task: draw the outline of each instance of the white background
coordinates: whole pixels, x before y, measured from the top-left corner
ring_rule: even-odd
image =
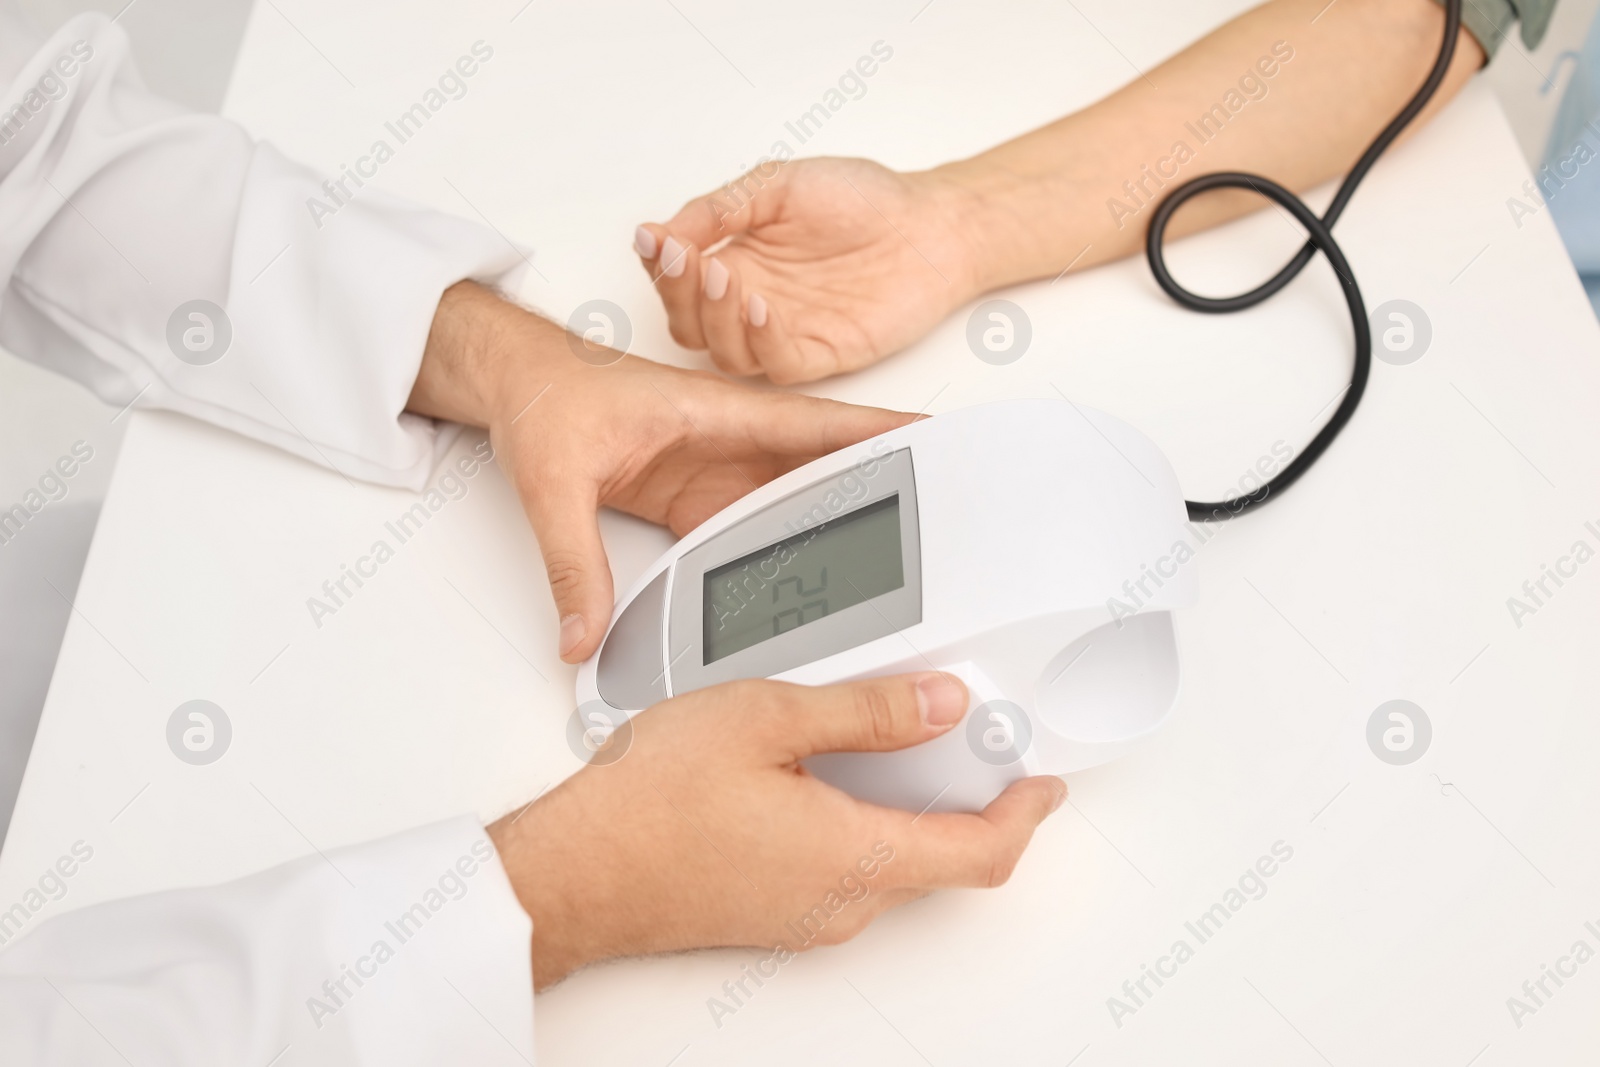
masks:
[[[718,1030],[705,1005],[754,953],[722,951],[596,967],[537,999],[541,1063],[1068,1063],[1567,1063],[1589,1058],[1600,1032],[1600,963],[1592,963],[1517,1030],[1504,1001],[1600,918],[1594,646],[1600,635],[1600,564],[1585,569],[1518,630],[1504,602],[1600,518],[1596,449],[1600,331],[1544,214],[1515,229],[1504,204],[1528,174],[1489,87],[1483,82],[1375,169],[1338,229],[1369,302],[1414,300],[1433,321],[1432,349],[1412,366],[1377,365],[1362,411],[1313,473],[1259,515],[1220,532],[1199,554],[1201,604],[1181,618],[1187,684],[1171,728],[1136,756],[1071,779],[1072,805],[1047,822],[1011,884],[999,891],[946,893],[893,913],[851,945],[803,956]],[[510,489],[490,470],[319,631],[303,603],[411,502],[177,417],[133,415],[0,867],[1,906],[80,837],[98,850],[57,909],[146,889],[216,880],[465,809],[497,815],[578,766],[563,740],[573,672],[554,661],[555,618],[532,541]],[[384,187],[492,224],[536,250],[530,299],[557,317],[595,296],[629,309],[637,351],[683,363],[629,246],[632,227],[739,173],[877,39],[896,54],[806,151],[863,153],[909,168],[964,154],[1091,101],[1246,6],[1222,3],[1138,5],[816,4],[786,15],[723,4],[489,5],[280,3],[255,8],[224,113],[325,170],[349,162],[477,38],[496,56],[380,175]],[[1007,293],[1033,317],[1033,350],[1015,365],[988,367],[966,350],[960,313],[913,350],[819,392],[934,413],[992,397],[1065,394],[1128,419],[1165,448],[1192,497],[1224,491],[1277,440],[1302,444],[1347,376],[1349,325],[1322,264],[1264,308],[1229,318],[1195,317],[1168,304],[1137,261]],[[1116,1028],[1105,1005],[1279,839],[1295,856],[1139,1013]],[[1174,249],[1175,268],[1211,293],[1242,289],[1291,252],[1298,238],[1270,211]],[[222,704],[234,721],[233,749],[208,769],[178,763],[162,734],[175,705],[199,696]],[[1418,702],[1434,722],[1432,748],[1408,768],[1379,763],[1363,738],[1372,709],[1397,696]],[[619,579],[628,580],[666,539],[621,519],[608,524]]]

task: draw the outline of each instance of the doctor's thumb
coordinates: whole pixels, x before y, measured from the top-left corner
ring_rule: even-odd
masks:
[[[560,657],[568,663],[581,662],[594,652],[609,625],[613,599],[612,578],[598,524],[594,503],[544,501],[531,521],[541,550],[560,623],[558,642]]]

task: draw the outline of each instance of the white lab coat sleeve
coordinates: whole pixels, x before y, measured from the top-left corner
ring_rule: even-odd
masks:
[[[442,1064],[523,1065],[534,1063],[530,924],[480,823],[462,817],[366,844],[316,854],[242,879],[209,888],[167,891],[82,908],[51,919],[0,950],[0,1061],[9,1067],[116,1064],[210,1067],[218,1064],[437,1067]]]
[[[37,48],[22,47],[23,28],[0,0],[0,333],[0,346],[78,380],[111,404],[174,409],[285,449],[354,478],[420,490],[454,429],[404,412],[441,292],[464,277],[514,290],[528,261],[524,253],[491,228],[407,203],[348,177],[342,190],[221,118],[187,111],[146,91],[131,61],[126,35],[102,14],[78,15]]]

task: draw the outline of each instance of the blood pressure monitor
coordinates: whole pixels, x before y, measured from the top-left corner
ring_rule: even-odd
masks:
[[[667,697],[732,679],[769,677],[812,685],[930,669],[948,670],[966,680],[972,698],[963,724],[929,742],[893,753],[840,753],[811,757],[807,769],[864,800],[911,810],[978,811],[1012,780],[1037,773],[1065,774],[1108,761],[1162,726],[1175,700],[1180,676],[1172,611],[1195,599],[1184,501],[1171,467],[1152,442],[1111,416],[1061,400],[1019,400],[977,406],[922,420],[798,468],[749,494],[694,530],[648,569],[620,601],[601,649],[578,672],[579,715],[591,723],[617,723]]]

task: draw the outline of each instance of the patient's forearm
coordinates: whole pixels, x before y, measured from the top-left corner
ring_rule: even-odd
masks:
[[[1299,191],[1343,173],[1420,86],[1437,57],[1445,21],[1443,7],[1430,0],[1274,0],[1241,16],[1095,105],[977,156],[927,173],[934,180],[950,180],[969,192],[967,228],[984,290],[1059,273],[1075,260],[1078,269],[1138,252],[1155,206],[1169,189],[1203,173],[1233,170],[1257,172]],[[1175,216],[1171,234],[1193,232],[1263,206],[1253,194],[1220,192],[1198,198]],[[1451,98],[1485,59],[1475,39],[1462,29],[1448,76],[1418,124]]]

